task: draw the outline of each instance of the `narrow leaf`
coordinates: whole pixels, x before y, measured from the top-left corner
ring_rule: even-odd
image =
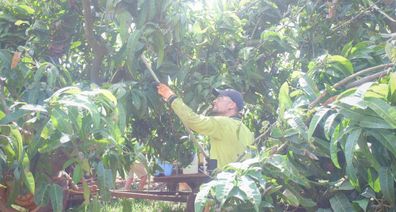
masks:
[[[82,170],[80,164],[77,164],[74,169],[73,172],[72,179],[75,184],[78,184],[80,181],[82,177]]]
[[[90,190],[86,181],[84,179],[83,181],[83,190],[84,204],[89,204],[90,200]]]
[[[199,189],[199,191],[195,199],[194,207],[195,211],[203,211],[204,208],[207,201],[207,197],[209,194],[209,193],[214,186],[216,186],[217,182],[218,181],[213,180],[205,184],[202,184]]]
[[[299,204],[299,200],[297,198],[290,190],[286,189],[285,189],[282,194],[285,198],[288,203],[294,206],[298,206]]]
[[[135,61],[134,61],[136,57],[135,53],[137,52],[138,48],[139,39],[140,39],[142,32],[142,30],[135,30],[134,32],[130,33],[128,40],[126,52],[127,62],[127,66],[129,71],[132,75],[133,77],[134,69]]]
[[[23,175],[24,181],[25,184],[29,191],[30,192],[33,194],[35,193],[35,180],[33,174],[29,170],[25,170]]]
[[[353,156],[355,149],[355,147],[361,134],[362,130],[361,128],[357,128],[359,129],[355,129],[348,135],[347,140],[345,146],[345,154],[346,166],[346,171],[349,177],[349,179],[351,183],[355,188],[359,188],[359,184],[358,179],[356,175],[356,171],[353,165]]]
[[[43,182],[39,184],[38,188],[34,194],[34,202],[38,205],[46,205],[48,203],[48,199],[49,195],[48,194],[48,190],[50,186],[47,183],[43,181]]]
[[[233,174],[226,172],[222,172],[218,174],[217,179],[217,183],[215,187],[215,195],[217,200],[220,201],[220,206],[222,206],[225,202],[227,199],[230,192],[234,186],[234,182],[233,184],[235,174]],[[227,176],[218,176],[221,175],[225,175],[223,174],[227,174]]]
[[[53,211],[55,212],[59,212],[63,211],[63,188],[56,184],[53,184],[49,186],[49,191],[50,199]]]
[[[318,112],[315,113],[310,123],[308,130],[308,141],[310,141],[314,132],[317,127],[319,123],[322,119],[327,113],[327,112],[331,110],[328,108],[320,108]]]
[[[336,113],[334,113],[330,115],[326,120],[324,125],[324,129],[325,137],[329,140],[330,140],[330,136],[332,128],[333,128],[333,124],[338,114]]]
[[[346,197],[344,193],[337,193],[335,196],[330,199],[331,209],[332,207],[333,211],[342,212],[349,212],[354,211],[353,207],[351,203],[347,197]]]
[[[283,83],[280,89],[278,98],[279,104],[279,116],[282,117],[283,117],[285,110],[291,107],[292,105],[292,101],[289,95],[289,86],[287,82],[286,82],[284,83]]]
[[[246,193],[248,197],[248,201],[250,201],[255,206],[255,210],[258,211],[259,211],[259,206],[261,203],[261,196],[260,191],[256,185],[255,181],[250,178],[246,176],[241,176],[239,184],[239,188]]]
[[[386,167],[381,167],[379,174],[380,184],[381,190],[383,194],[385,199],[393,205],[395,204],[395,195],[394,180],[394,176],[393,176],[391,171],[390,168]]]
[[[365,102],[369,107],[370,108],[382,118],[390,125],[395,128],[396,128],[396,107],[390,106],[388,103],[381,99],[375,98],[367,98],[366,97]]]

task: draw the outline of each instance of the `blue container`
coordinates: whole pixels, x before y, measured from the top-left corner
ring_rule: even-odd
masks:
[[[167,162],[160,161],[159,163],[158,161],[158,165],[162,168],[160,169],[163,169],[163,172],[156,171],[155,174],[156,175],[160,175],[162,173],[166,176],[170,176],[172,174],[173,166],[171,163]]]
[[[173,166],[171,163],[165,162],[159,166],[161,166],[161,167],[164,171],[164,175],[166,176],[170,176],[172,174]]]

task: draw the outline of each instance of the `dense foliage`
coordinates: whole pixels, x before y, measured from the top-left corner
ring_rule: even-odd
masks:
[[[161,81],[171,85],[187,104],[200,113],[205,112],[210,104],[212,87],[232,87],[243,92],[247,104],[243,120],[256,134],[255,147],[257,154],[254,159],[232,164],[212,181],[202,187],[196,201],[198,211],[207,204],[217,207],[237,207],[248,210],[261,210],[265,208],[280,210],[299,208],[341,211],[362,210],[386,210],[395,208],[395,117],[396,9],[396,2],[391,0],[312,1],[266,0],[201,0],[63,0],[49,1],[27,0],[2,0],[0,6],[0,173],[0,188],[7,187],[9,205],[13,203],[18,194],[34,193],[36,205],[51,204],[54,210],[62,210],[63,190],[52,178],[62,169],[72,169],[72,181],[83,183],[87,203],[89,194],[83,175],[89,174],[98,177],[103,198],[107,199],[117,172],[122,175],[136,157],[151,166],[155,158],[189,164],[193,148],[182,125],[156,94],[154,81],[143,58],[147,58]]]

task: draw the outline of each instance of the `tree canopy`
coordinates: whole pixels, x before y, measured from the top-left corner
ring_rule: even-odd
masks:
[[[92,174],[98,177],[104,199],[109,198],[108,189],[112,187],[117,172],[122,174],[136,158],[144,160],[153,168],[154,158],[180,161],[184,166],[190,162],[194,147],[182,125],[156,94],[155,81],[148,69],[152,68],[161,82],[170,85],[186,103],[199,113],[204,113],[210,105],[213,88],[235,88],[243,93],[247,104],[242,119],[256,135],[255,158],[229,167],[210,183],[202,187],[196,202],[196,209],[201,211],[204,204],[213,204],[219,207],[245,207],[257,210],[265,208],[282,209],[298,208],[349,211],[352,207],[359,210],[381,210],[395,208],[395,122],[396,0],[353,0],[349,1],[327,0],[172,0],[10,0],[1,2],[0,12],[0,185],[11,182],[13,188],[9,204],[13,202],[17,194],[29,191],[34,194],[37,206],[51,203],[53,208],[62,208],[59,185],[49,180],[54,172],[73,166],[73,182],[80,182],[85,174]],[[57,156],[61,157],[49,172],[39,172]]]

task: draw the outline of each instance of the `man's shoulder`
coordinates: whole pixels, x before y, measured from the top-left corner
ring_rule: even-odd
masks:
[[[239,126],[245,126],[241,120],[241,119],[236,118],[227,116],[211,116],[209,117],[215,120],[215,121],[220,122],[223,124]]]

